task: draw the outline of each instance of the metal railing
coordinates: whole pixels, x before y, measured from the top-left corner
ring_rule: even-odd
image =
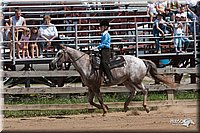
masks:
[[[97,46],[100,40],[100,30],[95,30],[90,27],[93,26],[98,26],[97,22],[93,24],[92,23],[90,24],[62,24],[54,25],[58,28],[59,27],[71,27],[71,31],[59,31],[59,34],[66,34],[66,36],[69,34],[73,34],[70,36],[66,37],[63,38],[59,40],[54,40],[51,42],[66,42],[67,44],[64,45],[69,46],[73,46],[77,49],[78,47],[93,46]],[[147,39],[155,39],[151,33],[150,34],[151,30],[149,30],[147,35],[143,35],[146,30],[145,28],[141,29],[140,27],[139,29],[139,25],[143,24],[143,22],[136,22],[134,23],[129,23],[129,25],[133,25],[134,28],[122,29],[112,29],[111,27],[110,32],[118,32],[121,34],[111,34],[111,37],[113,42],[111,44],[118,46],[119,45],[130,45],[135,46],[136,55],[138,58],[140,44],[152,44],[156,43],[153,40],[151,41]],[[194,52],[195,59],[196,58],[197,52],[197,40],[197,35],[196,28],[194,28],[194,31],[193,35],[186,36],[194,39],[190,40],[193,44]],[[13,46],[13,57],[12,61],[14,65],[15,63],[15,45],[11,45]],[[171,40],[165,40],[159,42],[163,43],[171,43]],[[112,26],[121,25],[122,23],[113,23],[109,24]],[[18,26],[13,26],[11,27],[12,31],[12,35],[14,33],[14,29]],[[87,27],[86,30],[78,29],[82,26],[86,26]],[[31,27],[35,26],[39,27],[42,25],[27,25],[27,27]],[[12,42],[12,44],[18,43],[16,42],[13,35]],[[124,34],[129,31],[133,32],[132,33],[132,35]],[[173,38],[177,36],[175,36],[169,36],[165,38]],[[36,42],[45,42],[42,40],[37,40]],[[194,21],[194,27],[196,26],[196,21]],[[6,41],[2,43],[7,43],[10,41]],[[80,35],[84,33],[87,35]],[[30,42],[34,42],[36,41],[27,41]],[[144,22],[145,25],[148,22]],[[122,40],[126,40],[123,43]],[[149,22],[149,24],[153,24],[151,23]],[[87,30],[87,29],[91,29],[89,30]],[[71,42],[71,43],[67,43],[69,42]],[[99,35],[95,35],[98,34],[99,34]]]

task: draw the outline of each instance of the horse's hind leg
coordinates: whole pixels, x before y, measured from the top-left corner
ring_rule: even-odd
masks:
[[[151,112],[150,111],[149,107],[147,105],[147,100],[148,90],[144,87],[143,83],[139,84],[135,84],[135,85],[138,89],[142,90],[144,96],[143,101],[143,106],[147,113]]]
[[[137,93],[135,89],[135,86],[131,83],[126,83],[123,85],[127,86],[125,87],[131,91],[131,92],[127,100],[125,101],[124,106],[124,112],[127,112],[128,110],[128,106],[130,102],[136,94]]]

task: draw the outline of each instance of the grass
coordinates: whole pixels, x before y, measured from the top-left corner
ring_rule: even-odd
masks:
[[[87,98],[87,96],[73,96],[70,98],[57,97],[54,95],[42,95],[38,94],[36,95],[20,95],[16,97],[12,98],[7,101],[5,101],[5,104],[13,105],[20,104],[69,104],[84,103],[88,103]],[[80,114],[89,113],[88,112],[87,108],[83,110],[53,110],[33,111],[3,111],[4,116],[5,118],[14,117],[32,117],[39,116],[66,115],[76,115]],[[128,93],[121,93],[123,94],[115,93],[108,93],[103,95],[104,102],[124,102],[128,97]],[[200,97],[198,92],[188,91],[184,91],[180,92],[180,91],[175,93],[175,99],[199,99]],[[160,92],[149,92],[148,96],[148,100],[150,101],[161,100],[167,100],[167,96],[166,93]],[[143,100],[143,96],[141,92],[139,92],[132,101],[141,101]],[[122,111],[122,109],[109,109],[109,112],[118,111]],[[96,110],[94,111],[98,113],[102,113],[102,110]],[[95,101],[97,101],[96,98]]]

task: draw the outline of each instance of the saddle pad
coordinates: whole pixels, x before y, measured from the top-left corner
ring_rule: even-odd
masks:
[[[111,69],[124,66],[125,62],[125,58],[124,60],[123,56],[115,56],[115,57],[110,59],[110,69]],[[100,57],[91,55],[92,59],[92,67],[95,69],[99,69],[100,65]]]

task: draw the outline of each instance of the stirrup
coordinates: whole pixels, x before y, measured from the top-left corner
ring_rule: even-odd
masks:
[[[111,82],[111,80],[107,79],[106,79],[102,82],[106,84],[112,83]]]

